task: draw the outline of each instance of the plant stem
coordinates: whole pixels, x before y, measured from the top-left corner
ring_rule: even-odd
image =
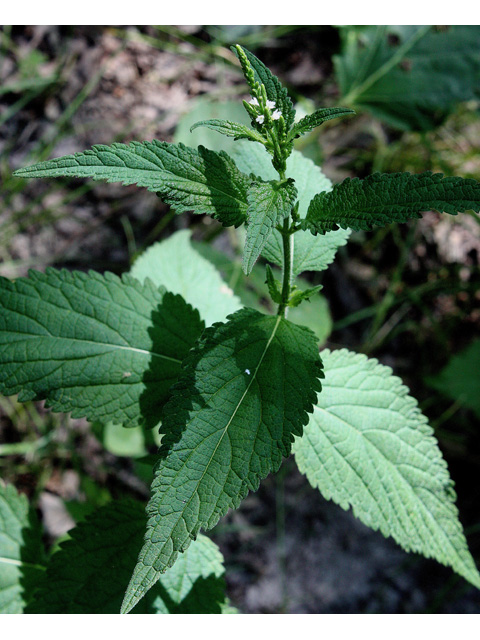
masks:
[[[289,218],[285,218],[283,228],[281,233],[282,235],[284,259],[283,270],[283,281],[281,299],[278,309],[277,314],[286,317],[287,313],[287,308],[291,290],[291,286],[293,267],[294,238],[293,233],[290,229],[289,224]]]

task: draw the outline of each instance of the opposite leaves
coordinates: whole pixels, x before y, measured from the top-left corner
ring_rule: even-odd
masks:
[[[111,182],[120,182],[125,185],[136,184],[157,194],[178,213],[189,211],[198,214],[207,214],[217,219],[225,226],[238,226],[245,221],[247,206],[246,194],[250,179],[239,171],[230,157],[224,152],[217,153],[201,146],[197,149],[154,140],[150,142],[133,142],[128,145],[117,143],[110,146],[96,145],[90,150],[40,163],[16,171],[15,176],[26,178],[71,177],[84,177]]]
[[[327,232],[338,227],[356,230],[370,230],[374,225],[384,226],[392,222],[404,222],[411,218],[420,218],[423,211],[434,210],[455,215],[466,210],[480,211],[480,183],[474,180],[457,177],[445,177],[441,174],[426,173],[419,174],[402,173],[384,174],[376,173],[362,180],[357,178],[346,180],[334,186],[331,192],[317,194],[310,203],[304,226],[314,234]]]
[[[71,411],[73,417],[86,417],[91,420],[112,421],[128,426],[143,424],[151,428],[158,423],[160,409],[166,400],[170,386],[177,380],[182,361],[205,327],[197,312],[180,297],[156,288],[149,280],[143,285],[128,275],[120,279],[112,274],[100,275],[94,272],[88,274],[47,269],[46,274],[30,271],[30,278],[20,278],[13,283],[0,277],[0,392],[6,395],[19,394],[19,401],[43,400],[56,411]]]
[[[299,468],[327,499],[332,499],[345,509],[352,507],[354,513],[364,524],[394,538],[406,551],[415,551],[449,566],[480,589],[480,577],[468,549],[454,502],[455,494],[447,468],[431,429],[408,390],[389,368],[381,365],[375,360],[344,350],[322,352],[326,375],[311,421],[305,429],[303,437],[296,439],[293,449]]]
[[[307,329],[293,324],[278,316],[266,316],[253,310],[245,308],[232,315],[227,323],[214,325],[206,330],[184,364],[184,372],[163,412],[162,421],[163,440],[148,509],[149,517],[145,542],[123,604],[123,611],[128,612],[157,581],[161,573],[174,563],[178,553],[184,551],[202,528],[209,529],[231,508],[236,508],[249,491],[257,490],[261,478],[278,469],[283,456],[289,455],[294,434],[300,436],[321,385],[322,368],[315,335]]]

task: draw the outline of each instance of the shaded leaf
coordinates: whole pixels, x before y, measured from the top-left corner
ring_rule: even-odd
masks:
[[[172,396],[165,408],[162,418],[163,439],[148,509],[149,517],[145,542],[123,603],[123,611],[127,612],[155,583],[163,571],[174,563],[179,552],[184,551],[202,528],[209,529],[231,508],[236,508],[249,491],[257,489],[261,478],[278,469],[283,456],[289,455],[293,435],[300,435],[320,386],[322,370],[315,336],[307,329],[293,324],[278,316],[266,316],[250,309],[243,309],[231,316],[227,323],[215,325],[207,329],[185,363],[183,375],[172,391]]]
[[[31,271],[28,278],[21,278],[13,282],[0,277],[0,391],[6,395],[19,394],[19,401],[42,400],[55,411],[70,411],[73,417],[86,417],[91,420],[112,421],[128,426],[143,424],[153,428],[158,422],[160,409],[167,398],[170,386],[177,380],[182,361],[204,328],[197,312],[180,297],[158,289],[149,281],[143,285],[126,274],[122,279],[110,273],[104,274],[61,271],[49,268],[45,274]]]

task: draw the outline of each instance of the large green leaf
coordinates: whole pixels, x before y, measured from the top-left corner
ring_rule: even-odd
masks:
[[[238,310],[242,306],[239,299],[221,278],[217,270],[210,262],[200,255],[191,244],[191,231],[183,230],[175,233],[165,240],[155,244],[144,252],[135,262],[130,272],[132,276],[143,282],[148,278],[157,286],[163,286],[170,292],[179,294],[200,313],[207,326],[219,321],[225,320],[226,316]]]
[[[28,278],[21,278],[13,282],[0,277],[0,392],[7,395],[19,393],[19,401],[44,400],[56,411],[71,411],[73,417],[86,417],[91,420],[112,421],[131,426],[142,424],[153,428],[159,421],[159,411],[167,397],[170,386],[177,380],[182,361],[205,327],[196,310],[192,309],[181,297],[158,289],[149,281],[142,285],[127,274],[121,279],[112,274],[83,273],[47,269],[45,274],[31,271]]]
[[[342,55],[334,57],[335,68],[342,95],[342,101],[353,106],[361,106],[390,123],[403,129],[426,130],[434,128],[457,102],[479,99],[480,95],[480,28],[476,25],[458,25],[442,27],[410,26],[366,26],[342,28]]]
[[[480,577],[468,549],[454,502],[455,495],[445,462],[425,418],[399,378],[392,376],[392,370],[365,356],[342,349],[338,351],[322,351],[325,373],[325,380],[312,417],[301,438],[296,439],[293,449],[299,468],[327,499],[332,499],[345,509],[352,507],[354,514],[368,526],[394,538],[404,549],[430,557],[450,567],[480,589]]]
[[[101,508],[69,532],[69,538],[51,558],[44,578],[40,584],[34,600],[27,608],[26,613],[57,614],[117,614],[143,539],[146,521],[144,505],[131,501],[118,501]],[[161,576],[156,586],[131,613],[154,613],[167,614],[190,613],[220,613],[225,600],[225,594],[223,558],[215,544],[204,536],[199,536],[174,566]]]
[[[261,478],[278,469],[283,456],[289,455],[294,434],[300,436],[320,386],[319,378],[322,373],[316,338],[308,329],[293,324],[278,316],[267,316],[250,309],[243,309],[230,316],[229,322],[208,328],[184,364],[184,374],[172,390],[172,397],[165,407],[162,418],[163,439],[148,509],[149,518],[145,542],[123,604],[123,611],[129,611],[196,536],[201,528],[209,529],[231,508],[236,508],[249,491],[257,489]]]
[[[249,203],[248,212],[248,222],[243,259],[243,269],[246,275],[250,274],[255,263],[265,246],[274,228],[278,225],[283,225],[284,218],[289,216],[296,199],[297,191],[292,180],[285,184],[279,184],[275,181],[269,182],[254,182],[249,189],[247,198]]]
[[[335,185],[330,192],[317,194],[310,203],[304,226],[314,234],[328,232],[336,227],[349,228],[356,230],[367,230],[376,225],[384,226],[392,222],[405,222],[411,218],[421,218],[421,212],[436,210],[454,215],[467,210],[480,211],[480,183],[475,180],[456,177],[447,177],[429,172],[414,174],[400,172],[391,174],[375,173],[362,180],[357,178],[348,178],[341,183]]]
[[[0,614],[15,614],[22,613],[42,577],[45,570],[45,554],[42,542],[42,531],[36,518],[34,510],[30,508],[26,496],[18,493],[13,485],[4,485],[0,480]]]
[[[224,152],[215,152],[202,147],[196,149],[155,140],[150,142],[132,142],[128,145],[115,143],[110,146],[96,145],[90,150],[36,164],[16,171],[14,175],[25,178],[74,177],[83,177],[125,184],[136,184],[157,194],[178,213],[189,211],[198,214],[208,214],[219,220],[225,226],[238,226],[245,221],[247,206],[246,192],[251,179],[240,172],[231,158]]]
[[[340,229],[326,233],[324,236],[314,238],[310,233],[301,231],[297,232],[294,237],[293,271],[295,276],[305,271],[322,271],[333,261],[338,247],[345,245],[350,234],[349,230]],[[302,218],[306,215],[308,204],[318,192],[329,191],[332,187],[331,183],[316,165],[298,151],[294,151],[287,161],[287,176],[294,179],[299,201],[299,214]],[[265,180],[275,179],[276,173],[271,164],[270,157],[261,145],[253,143],[238,142],[233,155],[240,170],[246,173],[254,173]],[[263,257],[279,266],[283,265],[283,244],[281,235],[278,231],[274,230],[262,252]]]

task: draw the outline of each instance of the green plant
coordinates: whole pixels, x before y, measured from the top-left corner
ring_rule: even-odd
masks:
[[[2,493],[3,528],[38,540],[27,566],[47,567],[46,578],[37,578],[27,611],[112,611],[123,602],[121,611],[229,611],[221,586],[222,567],[218,552],[199,532],[210,529],[251,491],[293,451],[300,470],[324,496],[353,511],[365,524],[395,539],[404,549],[437,559],[480,588],[480,576],[467,547],[455,504],[453,485],[431,429],[405,386],[376,360],[344,350],[319,352],[318,337],[309,329],[291,321],[298,308],[317,298],[320,286],[299,286],[294,281],[304,270],[323,271],[351,232],[408,220],[431,208],[450,213],[480,209],[480,182],[428,173],[374,174],[363,180],[349,179],[332,187],[314,164],[292,149],[295,139],[332,118],[355,113],[350,108],[321,109],[295,123],[295,108],[279,80],[252,54],[238,45],[236,51],[252,97],[243,103],[252,126],[216,119],[196,123],[239,141],[234,155],[159,141],[104,146],[16,171],[17,177],[84,177],[139,185],[157,194],[177,211],[211,215],[225,227],[245,225],[244,275],[255,276],[259,256],[282,269],[280,281],[268,263],[265,274],[267,289],[277,313],[269,315],[241,304],[202,255],[193,248],[185,231],[149,249],[123,277],[48,269],[11,282],[1,279],[0,390],[6,395],[18,393],[20,401],[43,400],[55,411],[69,411],[75,417],[148,429],[160,427],[162,437],[147,512],[146,535],[141,544],[145,523],[137,504],[112,502],[89,517],[46,564],[26,503],[9,486]],[[23,565],[20,542],[11,553],[13,572]],[[179,584],[179,575],[190,563],[188,589]],[[19,575],[9,578],[20,594]]]

